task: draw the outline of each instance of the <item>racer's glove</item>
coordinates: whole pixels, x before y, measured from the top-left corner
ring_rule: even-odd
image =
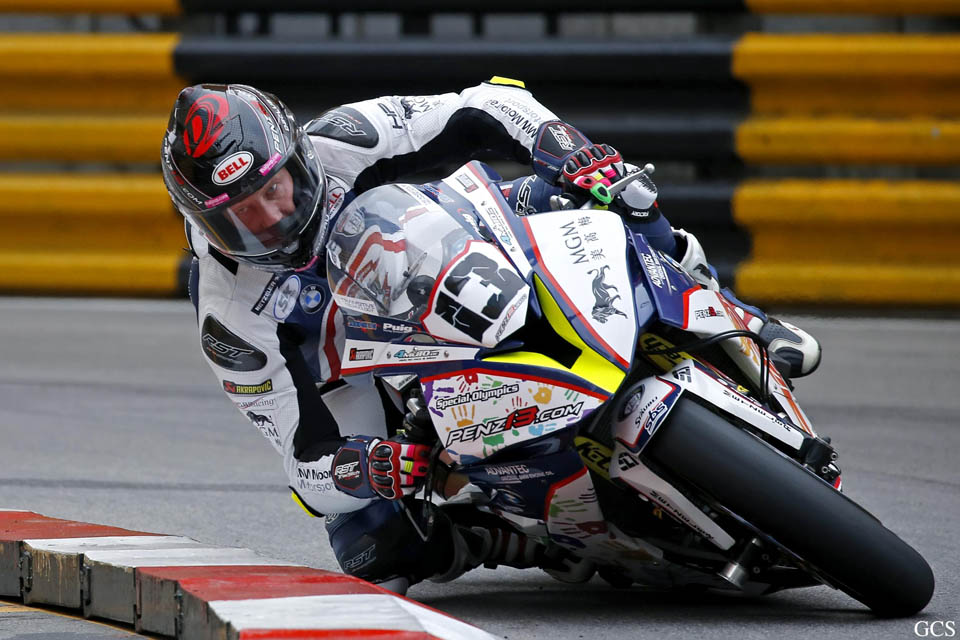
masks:
[[[620,153],[608,144],[586,146],[570,154],[564,161],[561,172],[561,184],[566,192],[574,196],[581,204],[591,199],[607,207],[614,199],[608,188],[626,174]]]
[[[570,154],[586,146],[590,146],[590,141],[578,130],[570,125],[558,120],[552,120],[541,124],[536,134],[532,152],[532,162],[534,173],[539,177],[552,185],[556,185],[560,183],[562,169]]]
[[[415,492],[423,482],[428,472],[431,449],[428,445],[412,443],[399,438],[384,439],[356,436],[343,445],[334,457],[331,473],[335,486],[341,491],[357,498],[370,498],[379,496],[392,501]]]
[[[428,472],[432,446],[395,439],[388,439],[372,443],[369,450],[371,485],[378,494],[387,499],[397,499],[416,491],[425,479]]]

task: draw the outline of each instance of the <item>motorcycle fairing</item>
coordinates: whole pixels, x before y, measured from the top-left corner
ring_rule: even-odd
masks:
[[[555,482],[547,492],[546,505],[543,516],[550,539],[554,542],[576,552],[583,552],[592,559],[604,561],[633,570],[640,567],[659,564],[663,558],[663,551],[642,540],[625,534],[612,523],[607,521],[600,507],[596,489],[586,467],[582,467],[578,472]]]
[[[462,464],[477,462],[507,448],[577,425],[591,414],[608,396],[602,393],[578,384],[536,375],[538,369],[514,367],[490,368],[478,367],[421,378],[424,399],[442,444],[453,459]]]
[[[656,313],[656,305],[648,290],[644,276],[639,274],[640,269],[635,266],[633,278],[634,305],[637,316],[637,323],[641,332],[650,324]]]
[[[662,561],[663,554],[661,550],[641,540],[625,535],[604,517],[599,505],[597,494],[586,468],[576,451],[565,449],[558,452],[528,459],[517,458],[488,464],[475,464],[457,470],[464,474],[490,498],[485,505],[532,535],[549,537],[552,541],[575,552],[587,552],[589,557],[632,568]]]
[[[522,275],[529,278],[534,269],[530,263],[538,264],[535,271],[547,285],[575,326],[575,330],[590,346],[590,351],[603,353],[624,370],[629,370],[637,332],[637,309],[630,297],[634,290],[626,263],[626,236],[622,220],[617,215],[602,211],[563,211],[520,218],[510,209],[498,188],[490,183],[491,177],[486,166],[474,161],[464,165],[442,183],[471,203],[495,237],[496,242]],[[650,319],[651,309],[642,315],[644,323]],[[552,266],[543,261],[543,255],[549,256]],[[560,258],[569,251],[568,261]]]
[[[612,469],[611,476],[627,484],[669,513],[680,522],[686,525],[721,549],[730,549],[736,541],[713,520],[671,484],[657,475],[640,460],[628,452],[621,442],[616,442],[614,453],[619,462]]]
[[[761,359],[765,359],[769,377],[767,381],[770,392],[793,423],[811,435],[815,435],[811,422],[794,398],[785,380],[770,360],[768,354],[760,349],[753,340],[745,337],[739,337],[722,341],[721,346],[742,371],[747,374],[757,389],[766,383],[761,378]],[[704,337],[730,330],[744,330],[748,329],[733,304],[718,292],[700,288],[684,293],[685,317],[682,328]]]
[[[408,342],[392,343],[375,340],[361,340],[346,338],[341,363],[341,374],[346,375],[357,375],[376,370],[389,370],[391,375],[406,373],[420,373],[424,371],[424,365],[447,362],[469,361],[474,359],[480,349],[459,345],[455,345],[432,342],[424,343]]]
[[[493,347],[524,325],[526,304],[531,289],[517,274],[513,266],[494,245],[470,239],[461,252],[448,262],[439,273],[420,321],[430,334],[441,340],[489,347]]]
[[[388,344],[438,345],[437,339],[424,332],[421,326],[398,320],[370,314],[350,315],[345,314],[343,327],[345,336],[345,348],[341,355],[341,359],[345,365],[344,374],[365,373],[363,369],[379,362],[386,349]],[[372,359],[351,361],[348,348],[373,349]],[[445,347],[463,347],[459,344],[450,344]]]
[[[517,217],[498,188],[490,180],[500,180],[498,176],[482,163],[477,161],[471,161],[440,182],[462,198],[467,200],[494,237],[494,239],[524,278],[528,277],[533,268],[531,264],[532,255],[528,255],[529,248],[522,245],[518,236],[520,229]]]
[[[521,221],[535,258],[535,271],[560,306],[577,333],[593,350],[603,354],[624,371],[630,370],[638,331],[637,311],[633,296],[634,287],[629,274],[626,233],[622,220],[616,214],[598,210],[566,210],[524,217]]]
[[[644,389],[638,401],[645,412],[641,415],[668,413],[675,402],[674,394],[689,393],[703,399],[708,404],[765,433],[793,450],[799,451],[807,435],[805,431],[780,418],[755,400],[740,392],[736,384],[692,359],[679,363],[666,375],[648,378],[643,381]],[[640,433],[645,423],[623,419],[615,424],[613,434],[616,442],[632,453],[639,454],[650,439],[642,437]],[[668,396],[673,401],[664,409],[658,409],[664,385],[675,388]],[[657,427],[664,423],[664,416],[657,419]],[[652,399],[653,405],[645,407]],[[670,428],[668,424],[661,428]]]
[[[580,352],[577,358],[569,367],[545,354],[537,352],[518,350],[487,356],[482,359],[487,362],[496,362],[526,367],[531,366],[571,374],[584,381],[600,387],[611,395],[618,389],[625,376],[624,371],[582,339],[581,335],[574,329],[569,317],[549,290],[543,280],[535,273],[533,280],[537,303],[544,318],[560,338]]]
[[[660,320],[665,323],[680,328],[685,328],[687,316],[687,295],[700,289],[700,285],[691,279],[676,262],[650,246],[642,235],[630,233],[630,238],[640,264],[640,270],[643,274],[647,289],[655,304]]]
[[[590,437],[582,435],[577,435],[574,441],[574,445],[585,465],[591,470],[606,480],[610,480],[610,469],[613,452],[610,448]]]
[[[457,470],[469,478],[470,482],[484,490],[491,499],[489,506],[493,509],[539,521],[546,521],[544,509],[548,493],[555,484],[580,472],[584,466],[575,452],[564,450],[557,453],[540,457],[499,462],[490,464],[472,464]]]

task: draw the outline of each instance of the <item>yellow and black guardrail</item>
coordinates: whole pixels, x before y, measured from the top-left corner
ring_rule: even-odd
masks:
[[[522,43],[476,40],[452,42],[430,40],[289,42],[260,38],[220,38],[163,34],[0,34],[0,161],[63,166],[68,172],[0,175],[0,215],[7,230],[0,265],[0,291],[172,296],[183,289],[182,225],[165,196],[158,171],[158,154],[168,110],[181,86],[200,81],[252,83],[283,95],[287,83],[328,88],[361,79],[369,94],[402,93],[432,77],[435,91],[455,90],[497,73],[536,79],[535,91],[582,77],[583,91],[602,96],[605,87],[630,84],[685,88],[696,96],[703,109],[691,115],[636,115],[622,109],[571,118],[595,140],[610,140],[637,161],[676,160],[723,164],[951,166],[960,163],[960,35],[804,35],[750,34],[738,39],[664,42],[547,40]],[[756,301],[945,305],[960,304],[960,271],[944,258],[958,239],[960,220],[950,214],[960,198],[951,183],[939,181],[757,180],[734,184],[684,187],[678,197],[662,186],[664,209],[677,226],[703,225],[702,239],[712,253],[711,228],[745,229],[753,244],[750,257],[729,270],[741,295]],[[717,3],[703,1],[697,7],[729,5],[728,10],[800,11],[826,4],[814,1]],[[710,97],[721,89],[739,98],[745,118],[714,113]],[[124,3],[124,13],[178,13],[186,7],[159,1]],[[960,13],[960,3],[915,1],[910,12]],[[74,11],[81,2],[31,2],[30,6]],[[109,11],[120,2],[83,2],[84,11]],[[870,12],[892,11],[904,3],[872,2]],[[868,2],[831,2],[864,13]],[[72,173],[70,167],[93,165],[97,173]],[[19,5],[0,0],[0,12]]]
[[[732,284],[739,295],[749,300],[783,304],[956,306],[960,300],[960,269],[954,265],[960,240],[960,182],[927,180],[771,179],[675,188],[662,184],[660,204],[673,220],[682,220],[711,246],[708,256],[725,244],[735,250],[717,262],[722,281]],[[745,243],[733,230],[746,229],[749,237]]]
[[[591,13],[614,12],[679,12],[698,11],[721,12],[902,15],[959,15],[960,9],[954,0],[596,0],[590,4]],[[261,0],[0,0],[0,12],[45,13],[99,13],[176,15],[209,12],[255,12],[265,10]],[[272,12],[394,12],[399,10],[429,13],[448,13],[463,12],[462,8],[441,1],[412,3],[410,7],[399,6],[390,0],[273,0],[268,8]],[[482,8],[485,13],[535,13],[545,10],[541,3],[519,2],[508,0],[487,0]],[[552,0],[549,4],[550,12],[583,12],[583,4],[572,0]]]
[[[612,139],[667,160],[731,156],[750,164],[872,163],[953,164],[960,158],[960,36],[791,36],[751,34],[737,41],[703,43],[697,40],[668,44],[567,42],[503,43],[401,41],[371,44],[360,41],[290,43],[264,39],[186,38],[171,34],[117,35],[0,35],[0,75],[7,87],[0,97],[2,111],[0,157],[76,161],[88,155],[90,145],[102,150],[106,161],[152,162],[168,109],[179,88],[194,81],[235,81],[273,85],[299,81],[326,87],[354,79],[380,86],[435,76],[437,90],[469,85],[507,66],[519,77],[535,77],[545,85],[574,77],[589,77],[592,84],[623,82],[624,68],[639,68],[635,81],[742,83],[749,87],[753,116],[739,122],[711,115],[657,118],[612,115],[587,119],[592,136]],[[64,131],[74,131],[76,149],[62,143]],[[704,86],[699,96],[708,103],[711,89]]]

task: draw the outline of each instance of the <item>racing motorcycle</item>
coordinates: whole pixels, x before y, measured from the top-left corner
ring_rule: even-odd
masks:
[[[843,493],[836,454],[828,438],[819,438],[761,341],[722,294],[702,287],[674,260],[654,249],[616,213],[588,206],[520,216],[510,209],[490,167],[471,161],[444,180],[424,185],[391,184],[361,194],[341,212],[327,247],[327,276],[346,321],[342,374],[376,376],[405,392],[405,404],[428,425],[428,437],[465,488],[453,497],[501,520],[533,540],[585,561],[611,584],[718,588],[753,594],[824,584],[841,590],[882,616],[910,615],[923,609],[933,595],[934,577],[924,558]],[[653,169],[650,165],[610,186],[610,196],[625,195]]]

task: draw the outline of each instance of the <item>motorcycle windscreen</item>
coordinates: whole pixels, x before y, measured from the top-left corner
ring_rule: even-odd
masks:
[[[469,241],[476,238],[475,233],[457,220],[435,202],[410,185],[384,185],[366,192],[357,198],[339,214],[327,244],[327,272],[329,285],[337,303],[346,314],[367,314],[416,322],[424,314],[437,278],[445,265],[463,251]]]

